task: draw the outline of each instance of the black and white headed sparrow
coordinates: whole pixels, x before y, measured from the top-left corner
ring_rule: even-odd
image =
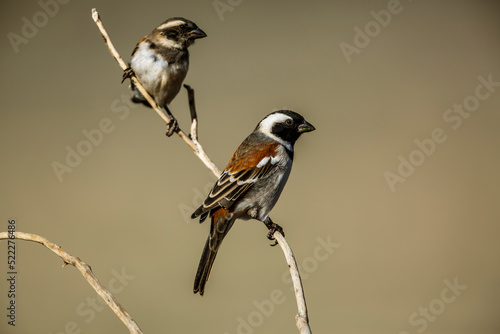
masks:
[[[192,215],[193,219],[200,216],[200,224],[210,215],[211,219],[210,232],[204,248],[194,282],[194,292],[202,295],[218,250],[224,238],[232,226],[236,219],[255,219],[264,223],[269,229],[268,238],[273,239],[272,235],[277,230],[282,232],[281,227],[270,220],[269,214],[276,203],[283,189],[291,171],[294,152],[294,144],[302,133],[315,130],[314,126],[309,123],[299,114],[288,110],[281,110],[270,114],[260,121],[256,128],[242,143],[235,152],[224,171],[201,206]]]
[[[173,100],[180,90],[187,73],[189,65],[189,56],[188,47],[194,43],[196,39],[202,38],[207,36],[194,22],[180,17],[174,17],[167,20],[154,29],[152,33],[142,38],[138,43],[132,53],[130,64],[130,68],[125,71],[124,78],[125,79],[134,73],[147,91],[154,99],[157,104],[164,109],[174,120],[173,125],[168,129],[167,134],[170,137],[177,128],[177,123],[175,119],[168,108],[168,104]],[[143,96],[133,85],[131,87],[135,94],[132,99],[133,102],[140,103],[150,106]]]

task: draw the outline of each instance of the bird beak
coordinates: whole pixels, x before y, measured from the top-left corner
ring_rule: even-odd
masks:
[[[304,122],[298,126],[298,131],[299,133],[310,132],[315,130],[315,127],[311,124],[304,120]]]
[[[206,33],[199,28],[196,28],[189,32],[189,38],[193,39],[197,39],[206,37],[207,36]]]

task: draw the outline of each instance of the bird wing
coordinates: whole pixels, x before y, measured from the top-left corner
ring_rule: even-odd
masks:
[[[268,174],[273,170],[279,160],[279,144],[275,142],[267,142],[262,145],[254,145],[248,137],[240,146],[233,155],[230,161],[222,174],[217,181],[204,202],[191,216],[194,218],[202,214],[201,221],[205,219],[210,211],[221,207],[227,209],[252,186],[260,179]]]

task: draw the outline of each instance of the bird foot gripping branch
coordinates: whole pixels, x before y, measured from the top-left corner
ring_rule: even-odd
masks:
[[[268,218],[264,223],[269,230],[267,237],[269,240],[274,241],[274,243],[270,245],[274,247],[274,246],[278,245],[278,242],[274,236],[275,232],[276,232],[280,233],[284,238],[285,234],[283,228],[279,225],[273,222],[272,221],[270,217],[268,217]]]

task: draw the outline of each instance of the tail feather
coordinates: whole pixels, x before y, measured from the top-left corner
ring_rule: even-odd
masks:
[[[138,104],[142,104],[147,107],[151,108],[151,106],[139,91],[134,87],[133,88],[134,94],[131,99],[131,101]]]
[[[193,292],[198,293],[203,296],[206,283],[210,275],[211,270],[219,248],[225,236],[233,225],[235,219],[227,219],[223,216],[219,217],[215,214],[212,218],[211,230],[204,247],[200,261],[195,278]]]
[[[217,252],[218,251],[211,250],[209,246],[210,238],[208,238],[204,248],[195,279],[193,291],[195,293],[200,293],[200,295],[204,295],[204,288],[207,281],[209,277]]]

